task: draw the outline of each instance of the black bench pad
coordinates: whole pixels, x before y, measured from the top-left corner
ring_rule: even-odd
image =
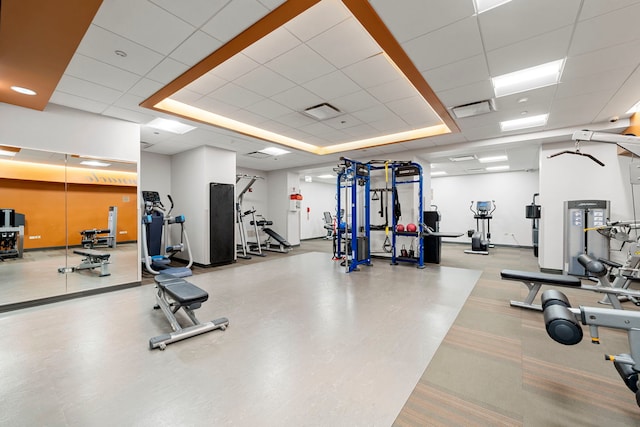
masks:
[[[106,252],[103,252],[91,249],[78,249],[73,251],[75,254],[92,257],[93,258],[103,260],[107,260],[109,259],[111,254]]]
[[[578,277],[565,275],[561,275],[545,273],[510,270],[502,270],[500,274],[503,279],[535,282],[544,284],[574,287],[581,287],[581,281]]]
[[[190,305],[196,303],[202,303],[208,300],[208,293],[202,289],[186,281],[181,281],[158,283],[158,286],[164,289],[167,294],[182,306],[183,305]]]

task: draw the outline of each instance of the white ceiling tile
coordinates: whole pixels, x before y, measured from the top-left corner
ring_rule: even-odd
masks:
[[[107,108],[108,104],[103,103],[73,95],[60,92],[54,92],[50,99],[50,103],[99,114]]]
[[[233,119],[243,123],[258,127],[261,127],[261,124],[268,120],[268,119],[263,116],[254,113],[245,109],[240,109],[233,112]]]
[[[343,114],[343,115],[322,121],[327,125],[337,130],[345,130],[352,127],[359,126],[363,124],[361,120],[352,115],[348,114]]]
[[[106,104],[114,103],[123,93],[123,92],[80,79],[69,75],[63,75],[55,90],[65,93],[79,96]]]
[[[567,26],[529,39],[487,52],[487,59],[491,76],[496,76],[554,61],[566,57],[573,30],[573,26]]]
[[[380,135],[378,131],[370,125],[362,123],[361,124],[343,129],[343,132],[349,136],[348,140],[355,140],[371,138]]]
[[[232,81],[241,76],[258,67],[260,65],[246,56],[240,53],[235,55],[211,71],[214,75],[227,81]]]
[[[543,105],[548,108],[552,103],[558,87],[554,85],[525,92],[497,98],[495,98],[495,105],[498,112],[505,110],[516,110],[520,111],[529,110],[533,106]],[[527,100],[524,102],[518,102],[523,99]]]
[[[457,87],[449,90],[437,91],[437,95],[441,102],[448,107],[463,105],[474,102],[494,98],[493,86],[488,78],[487,80],[471,84]]]
[[[221,41],[226,42],[230,40],[269,13],[267,8],[255,0],[235,0],[227,2],[224,8],[205,24],[201,28],[201,30]]]
[[[195,27],[199,27],[221,10],[229,0],[181,0],[177,2],[174,0],[148,0],[179,18],[187,22]]]
[[[188,66],[171,58],[167,57],[149,72],[146,76],[151,79],[162,83],[167,84],[183,73],[188,69]]]
[[[630,52],[635,52],[640,51],[640,39],[629,43],[624,43],[610,47],[606,49],[601,49],[574,56],[569,56],[565,64],[561,80],[564,81],[570,79],[582,77],[586,75],[600,73],[604,71],[620,68],[630,65],[637,64],[640,60],[640,56],[634,59],[627,54]]]
[[[591,74],[587,76],[572,79],[558,85],[558,91],[556,94],[556,98],[572,97],[581,94],[604,91],[607,90],[614,91],[622,85],[636,68],[636,64],[614,70],[608,70],[604,72]]]
[[[382,120],[391,116],[394,116],[394,113],[385,106],[380,104],[373,107],[357,111],[352,113],[353,116],[366,123],[371,123]]]
[[[579,22],[576,27],[571,47],[569,51],[569,55],[577,55],[593,50],[605,48],[619,44],[623,41],[633,40],[640,38],[640,26],[637,25],[637,17],[640,16],[640,2],[632,6],[592,18],[588,20]]]
[[[371,0],[370,2],[397,40],[401,43],[438,29],[473,15],[475,11],[472,1],[466,0],[449,0],[445,1],[433,0],[397,0],[393,1],[383,0]]]
[[[144,114],[140,112],[134,111],[128,109],[112,106],[104,110],[102,114],[106,116],[112,117],[131,122],[136,123],[147,123],[152,120],[153,120],[154,116],[150,114]]]
[[[142,76],[148,72],[165,57],[154,51],[95,25],[91,25],[82,40],[78,48],[77,52],[86,56],[136,74]],[[114,52],[121,51],[126,52],[126,57],[119,56]]]
[[[489,51],[561,28],[572,24],[576,21],[582,0],[564,0],[559,2],[555,0],[538,0],[534,2],[522,1],[513,1],[485,12],[479,15],[479,23],[485,48]]]
[[[294,19],[287,23],[283,26],[287,29],[299,39],[304,42],[332,27],[350,16],[348,10],[337,0],[326,0],[318,3]]]
[[[620,0],[610,1],[592,0],[584,1],[580,13],[580,20],[584,20],[592,18],[599,15],[605,14],[614,10],[621,9],[631,5],[637,4],[639,0]]]
[[[403,118],[406,116],[418,117],[422,117],[425,122],[430,123],[436,118],[439,123],[440,121],[431,108],[421,96],[415,96],[386,103],[386,106],[397,115]]]
[[[622,117],[632,106],[640,100],[640,70],[636,68],[636,70],[619,89],[600,112],[598,116],[599,120],[607,120],[612,116],[617,115]]]
[[[320,54],[337,68],[340,69],[374,55],[381,53],[381,49],[373,39],[354,18],[349,18],[308,41],[307,45]]]
[[[362,89],[342,72],[338,70],[305,83],[303,87],[314,93],[320,97],[326,100],[337,98],[357,92]]]
[[[301,128],[304,126],[310,125],[317,122],[316,120],[306,116],[299,112],[296,112],[288,114],[279,117],[274,120],[277,122],[295,128]]]
[[[158,82],[145,78],[143,78],[133,85],[129,91],[130,94],[146,98],[150,96],[162,88],[162,84]]]
[[[332,133],[335,129],[322,122],[313,121],[314,122],[304,126],[300,127],[299,130],[306,133],[314,135],[322,136],[326,134]]]
[[[470,17],[433,32],[401,44],[419,71],[425,71],[481,54],[483,50],[482,42],[479,36],[479,32],[476,17]]]
[[[263,64],[288,51],[301,44],[300,40],[295,37],[287,30],[283,27],[280,27],[267,35],[260,40],[246,48],[243,53],[258,63]]]
[[[189,90],[189,91],[203,95],[206,95],[214,91],[228,83],[228,81],[221,78],[214,74],[214,71],[210,71],[192,82],[186,86],[185,86],[183,90]]]
[[[244,88],[259,94],[265,97],[269,97],[281,92],[282,92],[295,86],[295,84],[281,75],[264,66],[260,66],[235,80],[234,83]]]
[[[487,66],[485,55],[477,55],[444,66],[428,70],[422,73],[432,89],[437,92],[445,90],[452,89],[456,87],[465,86],[482,81],[489,81],[490,78]]]
[[[305,45],[301,45],[264,64],[271,69],[298,84],[302,84],[325,74],[335,71],[335,67],[311,49]]]
[[[348,95],[329,100],[331,104],[337,106],[342,111],[352,113],[361,110],[370,108],[374,106],[379,106],[380,102],[368,92],[364,90],[359,90],[359,91]]]
[[[293,113],[293,111],[279,103],[276,102],[269,99],[265,99],[263,100],[245,107],[245,109],[254,113],[270,119],[274,119],[281,116],[288,114]]]
[[[96,25],[165,55],[172,51],[196,29],[192,26],[163,9],[147,1],[111,0],[103,3],[93,21]],[[168,27],[172,31],[167,31]]]
[[[204,95],[200,94],[201,93],[194,92],[188,89],[183,89],[178,91],[170,96],[171,99],[187,104],[191,105],[195,105]]]
[[[233,83],[229,83],[212,92],[208,97],[212,98],[227,104],[240,108],[262,101],[263,97],[255,93],[245,89]]]
[[[301,111],[305,109],[319,104],[325,101],[317,95],[316,95],[300,86],[297,86],[273,96],[271,99],[295,111]]]
[[[208,96],[204,96],[191,104],[195,107],[221,115],[227,117],[232,118],[234,112],[238,110],[239,107],[226,103]]]
[[[175,60],[187,65],[192,66],[219,48],[222,44],[221,42],[201,31],[196,31],[183,42],[171,53],[170,57]]]
[[[259,2],[269,9],[272,10],[276,8],[286,1],[284,0],[258,0]]]
[[[138,105],[144,101],[144,97],[137,96],[132,94],[128,92],[117,99],[113,104],[115,106],[135,111],[144,112],[147,111]]]
[[[343,70],[346,75],[363,88],[368,88],[376,86],[401,78],[394,67],[389,63],[384,55],[380,54],[364,60],[344,68]]]
[[[406,79],[398,79],[380,85],[369,88],[368,92],[378,100],[383,103],[413,96],[416,94],[416,90]]]
[[[80,54],[75,54],[67,67],[65,74],[121,91],[125,91],[132,87],[140,78],[140,76],[88,57]]]
[[[370,122],[370,125],[381,132],[392,133],[403,131],[407,130],[407,123],[405,122],[399,117],[395,115],[391,115],[393,116],[388,116],[380,120],[374,122]]]

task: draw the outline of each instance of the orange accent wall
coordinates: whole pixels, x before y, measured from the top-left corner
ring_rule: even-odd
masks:
[[[640,136],[640,114],[636,113],[634,113],[630,118],[630,126],[622,133],[625,134],[632,134],[636,136]]]
[[[65,183],[31,181],[0,178],[0,208],[9,208],[25,215],[25,231],[24,248],[28,249],[66,246],[68,233],[69,245],[79,245],[81,241],[80,231],[93,228],[107,228],[109,206],[118,206],[117,241],[137,241],[137,187],[130,187],[110,185],[68,184],[65,195]],[[30,236],[41,236],[31,240]],[[126,230],[126,234],[119,233]]]

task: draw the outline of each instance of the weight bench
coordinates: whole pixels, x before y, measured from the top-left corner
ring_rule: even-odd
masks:
[[[78,270],[100,268],[100,272],[99,277],[110,276],[108,269],[110,255],[112,254],[91,249],[77,249],[72,252],[85,257],[79,265],[75,267],[71,267],[70,272],[74,272]],[[59,269],[59,271],[64,270],[69,271],[64,269]]]
[[[208,300],[208,293],[195,285],[180,278],[166,274],[159,274],[154,277],[157,290],[156,299],[157,303],[153,309],[161,309],[172,326],[173,332],[155,337],[149,340],[150,349],[159,348],[163,351],[168,344],[218,329],[225,330],[229,323],[227,318],[221,318],[201,324],[195,315],[194,310],[200,308],[203,303]],[[174,314],[182,308],[194,325],[183,328]]]

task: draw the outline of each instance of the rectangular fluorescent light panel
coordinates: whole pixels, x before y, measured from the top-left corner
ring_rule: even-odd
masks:
[[[494,89],[495,96],[500,97],[531,90],[559,83],[561,73],[565,59],[561,59],[555,61],[491,78]]]
[[[455,162],[466,161],[475,160],[477,156],[473,155],[468,155],[464,156],[450,157],[449,160]]]
[[[96,160],[83,160],[85,161],[81,161],[80,164],[89,166],[98,167],[107,167],[111,165],[110,163],[101,162]]]
[[[480,14],[487,11],[507,3],[512,0],[473,0],[476,8],[476,14]]]
[[[266,148],[258,151],[261,153],[267,154],[273,156],[283,155],[286,154],[290,153],[290,151],[275,147],[268,147]]]
[[[505,155],[502,155],[498,156],[494,156],[478,158],[479,163],[490,163],[494,162],[507,161],[508,157]]]
[[[487,167],[486,170],[487,171],[498,171],[509,170],[509,166],[507,165],[502,165],[498,166]]]
[[[196,127],[185,124],[175,120],[166,119],[162,118],[157,118],[146,124],[146,126],[165,131],[178,134],[184,134],[197,128]]]
[[[512,120],[500,122],[500,127],[502,132],[504,132],[534,127],[543,126],[547,123],[548,118],[548,114],[541,114],[543,115],[532,116],[519,119]]]
[[[322,175],[318,175],[317,178],[326,179],[336,178],[335,177],[335,175],[328,174],[324,174]]]
[[[17,152],[5,150],[6,149],[0,149],[0,155],[4,156],[8,156],[12,157],[16,155],[17,153]]]
[[[304,178],[305,182],[311,183],[312,181],[312,177],[310,176],[305,176]]]
[[[440,176],[448,174],[444,171],[433,171],[435,172],[431,172],[430,176]]]

